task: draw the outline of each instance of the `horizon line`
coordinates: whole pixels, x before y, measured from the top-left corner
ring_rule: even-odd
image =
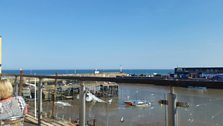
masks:
[[[98,69],[94,69],[90,68],[89,69],[85,68],[71,69],[66,68],[64,69],[33,69],[27,68],[29,69],[21,69],[24,70],[120,70],[120,69],[114,68],[109,68],[101,69],[103,68]],[[175,68],[170,69],[172,68],[125,68],[127,69],[122,69],[123,70],[172,70]],[[13,69],[9,68],[11,69],[2,69],[2,71],[7,70],[21,70],[19,69]]]

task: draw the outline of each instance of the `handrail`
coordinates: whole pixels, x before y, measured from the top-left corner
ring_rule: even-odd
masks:
[[[203,87],[219,89],[223,89],[223,81],[206,80],[202,79],[175,79],[171,78],[171,79],[151,77],[130,77],[126,76],[108,77],[101,77],[71,76],[65,76],[55,75],[57,76],[49,75],[39,75],[9,74],[3,74],[3,76],[14,76],[16,77],[20,76],[20,81],[22,76],[23,77],[38,78],[40,81],[38,85],[38,97],[38,125],[41,125],[42,107],[42,92],[41,94],[43,78],[44,79],[53,79],[58,80],[56,79],[61,79],[68,80],[66,79],[72,80],[76,80],[81,81],[81,86],[80,94],[81,98],[80,103],[80,109],[81,111],[79,116],[80,120],[80,124],[81,126],[85,126],[85,121],[86,123],[85,116],[85,95],[83,95],[85,91],[85,86],[82,82],[87,81],[103,81],[121,83],[143,84],[148,84],[164,86],[169,86],[170,88],[170,93],[168,93],[168,101],[166,101],[166,103],[168,102],[168,125],[171,126],[175,126],[175,118],[176,114],[175,113],[177,105],[176,104],[176,96],[177,95],[173,94],[173,87]],[[22,83],[19,84],[22,85]]]

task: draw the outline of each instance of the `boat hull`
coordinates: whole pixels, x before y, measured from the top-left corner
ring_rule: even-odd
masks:
[[[151,105],[146,102],[147,101],[137,100],[127,100],[129,101],[125,101],[124,103],[130,106],[141,107],[147,107]]]

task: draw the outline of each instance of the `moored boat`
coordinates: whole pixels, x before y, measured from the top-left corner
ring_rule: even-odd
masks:
[[[151,103],[144,100],[128,100],[124,102],[126,104],[131,106],[142,107],[146,107],[151,106]]]

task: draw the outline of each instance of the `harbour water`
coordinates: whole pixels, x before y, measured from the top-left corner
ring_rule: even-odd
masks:
[[[158,104],[158,101],[162,99],[166,99],[166,96],[169,91],[168,87],[155,86],[151,85],[139,84],[131,85],[133,84],[120,84],[119,91],[119,96],[113,99],[112,104],[96,103],[87,103],[87,120],[96,118],[96,125],[99,126],[149,126],[165,126],[167,117],[166,118],[167,111],[166,107]],[[189,104],[189,108],[177,108],[177,116],[176,118],[178,126],[222,126],[223,124],[222,117],[223,119],[223,111],[222,107],[223,101],[223,94],[221,90],[217,90],[209,89],[211,90],[180,88],[174,88],[174,91],[177,97],[177,101],[183,102],[187,102]],[[73,106],[69,107],[57,107],[57,118],[61,119],[70,120],[77,120],[79,115],[79,102],[76,98],[75,100],[71,100],[63,101],[69,103]],[[128,99],[142,99],[151,102],[152,106],[148,107],[142,108],[127,106],[123,102]],[[51,108],[51,102],[44,102],[44,111],[49,112]],[[121,118],[123,117],[124,121],[122,123]],[[110,98],[104,99],[109,100]]]
[[[118,97],[112,97],[113,101],[111,104],[97,103],[87,103],[87,110],[86,117],[87,115],[87,120],[96,119],[96,125],[99,126],[162,126],[166,126],[167,110],[165,105],[162,106],[158,104],[158,101],[162,99],[166,99],[167,93],[169,93],[169,87],[158,86],[143,84],[119,84],[119,93]],[[177,101],[181,102],[185,102],[189,104],[189,108],[177,108],[176,115],[176,121],[178,126],[222,126],[223,124],[222,117],[223,119],[223,111],[222,107],[223,103],[223,94],[222,90],[201,88],[180,88],[178,87],[173,89],[176,96]],[[78,98],[73,100],[64,100],[69,103],[73,106],[68,107],[58,106],[57,105],[56,114],[57,119],[66,120],[78,120],[79,116],[79,108],[80,104]],[[151,103],[151,106],[142,108],[127,106],[123,102],[128,99],[137,99],[146,100]],[[172,70],[132,70],[128,70],[128,74],[150,74],[154,73],[167,74],[173,72]],[[40,71],[34,71],[30,72],[29,70],[25,73],[31,72],[29,73],[34,74],[34,73],[44,75],[59,73],[57,70],[50,71],[46,70]],[[43,102],[43,111],[48,114],[51,110],[51,102]],[[74,70],[61,70],[61,74],[74,73]],[[82,70],[83,71],[78,73],[88,73],[94,72],[94,70]],[[120,70],[103,70],[106,72],[117,72]],[[14,71],[8,71],[3,73],[9,73]],[[111,98],[107,98],[103,100],[108,100]],[[123,121],[120,120],[123,116]],[[76,69],[76,74],[78,71]],[[32,108],[32,104],[30,107]]]

